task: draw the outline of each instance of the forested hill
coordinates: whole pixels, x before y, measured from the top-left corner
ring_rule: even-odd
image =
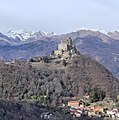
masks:
[[[43,114],[49,114],[53,115],[51,117],[52,120],[77,120],[77,119],[72,117],[72,116],[68,114],[66,116],[65,112],[60,109],[51,109],[47,107],[43,107],[42,105],[39,105],[35,103],[25,102],[19,102],[4,100],[0,100],[0,120],[45,120],[42,117]],[[68,112],[67,110],[66,112]]]
[[[119,81],[115,78],[112,75],[107,69],[95,61],[82,55],[79,55],[71,61],[72,62],[65,67],[60,63],[55,63],[54,67],[53,66],[54,63],[49,63],[43,64],[43,66],[38,63],[36,67],[32,66],[32,64],[31,63],[16,61],[15,63],[11,64],[6,64],[2,62],[0,64],[0,98],[14,100],[28,100],[35,99],[35,96],[39,97],[39,99],[44,96],[47,98],[45,102],[41,100],[41,102],[44,102],[49,105],[56,106],[57,104],[61,104],[64,102],[66,102],[67,98],[69,99],[76,96],[80,97],[87,93],[91,94],[91,93],[95,87],[97,87],[107,94],[105,95],[108,96],[115,98],[119,92]]]
[[[61,63],[54,62],[48,63],[30,63],[23,61],[16,61],[13,63],[4,63],[2,60],[0,63],[0,99],[4,99],[5,100],[0,100],[0,114],[1,120],[8,120],[7,118],[11,118],[9,120],[16,120],[16,118],[19,120],[26,120],[31,118],[32,119],[37,120],[41,119],[39,117],[43,111],[49,111],[47,107],[42,108],[37,106],[38,105],[42,105],[40,104],[47,106],[57,109],[57,106],[61,105],[64,103],[65,104],[74,97],[78,97],[80,98],[87,93],[91,95],[96,87],[97,88],[98,88],[105,97],[106,94],[106,96],[114,98],[119,94],[119,80],[113,77],[113,75],[104,67],[95,61],[82,55],[78,55],[77,57],[72,60],[65,66]],[[52,119],[55,120],[62,120],[62,114],[64,119],[65,120],[69,119],[73,120],[75,118],[73,118],[67,114],[63,114],[60,110],[58,112],[56,109],[54,113],[51,109],[52,114],[56,117]],[[27,101],[24,103],[20,103],[20,101]],[[31,104],[34,103],[35,101],[35,104]],[[22,107],[25,106],[27,107]]]

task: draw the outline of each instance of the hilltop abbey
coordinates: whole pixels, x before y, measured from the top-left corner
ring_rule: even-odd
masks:
[[[51,54],[50,56],[51,58],[55,58],[68,59],[73,58],[71,57],[76,56],[77,52],[76,48],[75,47],[72,42],[72,40],[73,39],[70,38],[62,40],[60,44],[58,44],[58,50],[54,50]]]
[[[72,39],[70,38],[66,39],[63,39],[59,45],[58,43],[58,49],[57,50],[53,50],[49,57],[47,56],[38,57],[34,57],[30,59],[30,62],[40,62],[47,63],[53,61],[57,61],[58,60],[59,61],[72,59],[70,58],[77,56],[78,53],[74,45],[73,44]]]

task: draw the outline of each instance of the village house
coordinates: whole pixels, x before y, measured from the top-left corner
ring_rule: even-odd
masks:
[[[110,118],[115,117],[116,112],[115,112],[111,110],[107,110],[106,113]]]
[[[88,116],[91,117],[95,115],[95,112],[93,110],[89,110],[88,112]]]
[[[84,112],[84,108],[76,107],[77,108],[72,107],[74,108],[70,108],[70,114],[76,117],[80,117],[87,114],[89,112],[85,111]]]
[[[103,113],[104,111],[104,107],[102,106],[95,106],[95,110],[94,108],[95,113]]]
[[[79,107],[79,101],[69,101],[67,106],[72,107]]]
[[[89,106],[89,108],[88,106],[89,110],[94,111],[96,113],[103,113],[104,111],[104,106]]]
[[[106,114],[111,118],[119,118],[119,113],[117,109],[115,108],[116,109],[108,110],[107,109]]]

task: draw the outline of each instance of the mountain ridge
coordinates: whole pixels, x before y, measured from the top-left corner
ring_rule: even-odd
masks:
[[[70,33],[62,34],[57,34],[53,32],[49,32],[35,31],[37,32],[33,31],[18,30],[14,31],[16,30],[10,30],[6,33],[2,33],[0,32],[0,40],[2,40],[1,38],[4,38],[3,41],[9,43],[6,45],[13,45],[11,46],[23,44],[31,42],[33,42],[28,39],[40,39],[48,37],[58,36],[67,35],[72,33],[76,33],[82,37],[86,36],[86,35],[90,34],[94,36],[100,36],[101,38],[104,37],[117,40],[119,39],[119,33],[118,31],[114,31],[106,32],[105,30],[97,29],[93,29],[81,28],[78,30]],[[102,39],[105,41],[105,38]],[[3,47],[4,45],[3,43],[3,45],[1,44]],[[78,34],[79,31],[80,34]],[[85,34],[82,33],[87,33]]]

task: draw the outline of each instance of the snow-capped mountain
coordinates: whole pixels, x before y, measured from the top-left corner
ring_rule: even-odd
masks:
[[[108,37],[109,36],[114,39],[117,40],[119,40],[119,31],[112,31],[108,33]]]
[[[44,32],[40,31],[36,32],[32,31],[18,30],[19,31],[12,30],[8,31],[8,32],[4,34],[0,32],[0,46],[9,45],[14,46],[22,44],[28,43],[39,40],[40,39],[46,37],[51,37],[55,35],[57,35],[53,32]]]
[[[17,37],[22,41],[24,41],[29,38],[34,37],[34,33],[36,32],[28,31],[19,30],[17,31],[11,30],[7,32],[6,35],[6,36],[11,37],[15,39]]]
[[[94,33],[99,34],[100,33],[109,37],[116,40],[119,40],[119,31],[115,31],[115,30],[107,32],[107,31],[100,29],[92,29],[84,28],[80,28],[79,31],[82,31],[93,32],[94,35]]]
[[[7,44],[10,45],[18,45],[31,42],[39,40],[42,38],[55,36],[57,35],[53,32],[47,32],[37,31],[39,32],[32,31],[20,30],[14,31],[16,30],[12,30],[8,31],[8,32],[4,34],[0,33],[0,41],[1,43],[2,41],[1,46],[3,42],[4,43],[7,45]],[[117,31],[106,32],[105,30],[97,29],[95,29],[81,28],[77,31],[71,33],[75,33],[74,37],[75,36],[77,36],[84,37],[88,35],[97,36],[103,40],[103,42],[105,42],[109,43],[109,39],[114,39],[119,40],[119,32]]]
[[[5,35],[9,37],[11,37],[15,39],[16,39],[16,37],[20,39],[22,42],[25,41],[30,38],[35,38],[33,39],[37,38],[36,39],[39,37],[50,37],[56,35],[54,32],[44,32],[40,31],[36,32],[32,31],[18,30],[18,31],[17,31],[12,30],[8,31]]]
[[[95,29],[83,28],[79,28],[79,31],[82,30],[88,31],[99,32],[103,34],[108,35],[108,32],[104,30],[100,29]]]
[[[37,31],[39,32],[32,31],[20,30],[14,31],[16,30],[11,30],[9,31],[8,32],[4,34],[0,33],[0,44],[1,42],[0,46],[9,45],[13,45],[11,46],[17,45],[24,44],[32,42],[39,40],[43,38],[44,40],[47,37],[52,37],[57,35],[53,32],[47,32]],[[72,36],[70,37],[73,37],[73,33],[75,33],[74,36],[75,37],[77,36],[84,37],[88,35],[97,36],[102,39],[102,41],[106,43],[106,42],[109,43],[109,40],[112,39],[119,39],[119,32],[116,31],[112,32],[107,32],[103,30],[98,29],[94,29],[80,28],[78,31],[72,32]]]
[[[0,33],[0,46],[6,46],[11,45],[15,45],[20,42],[20,39],[16,37],[15,39],[11,37],[9,37],[6,35],[2,33]]]

